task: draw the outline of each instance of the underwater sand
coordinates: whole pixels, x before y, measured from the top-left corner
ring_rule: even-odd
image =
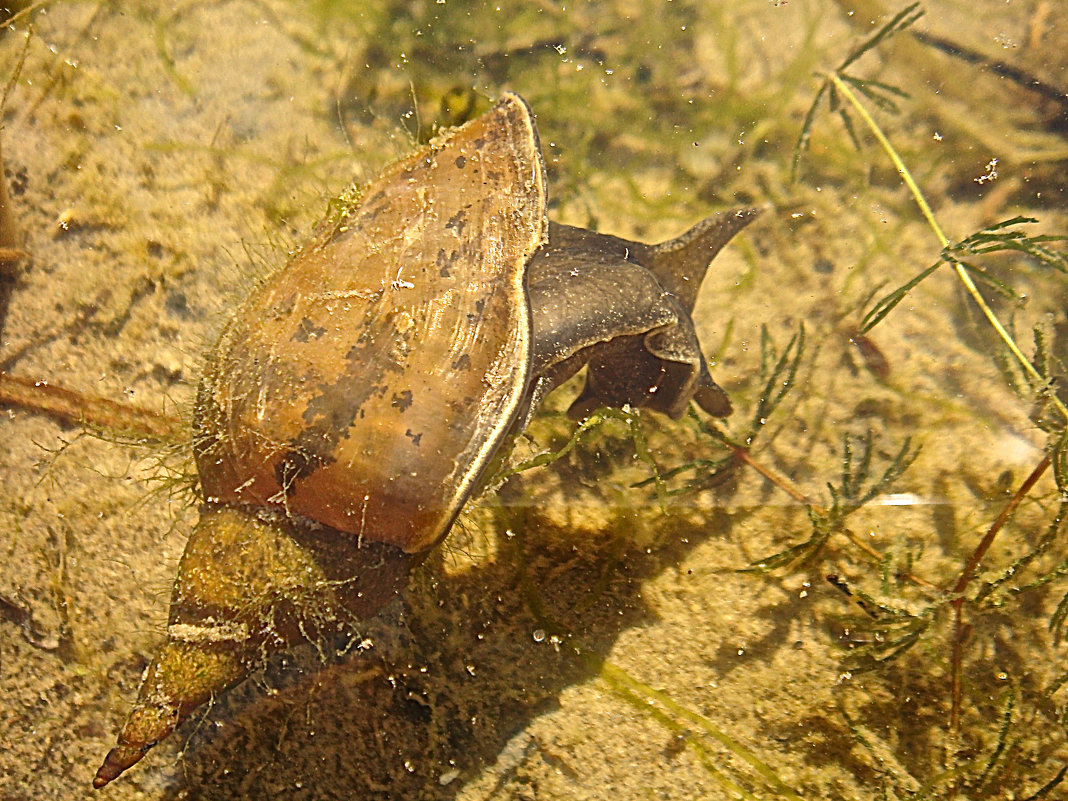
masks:
[[[1048,625],[1068,587],[1059,576],[1035,589],[1011,591],[1055,570],[1068,554],[1063,537],[988,605],[966,604],[961,726],[950,732],[952,614],[940,593],[900,578],[907,571],[945,589],[1015,489],[1040,460],[1045,440],[993,356],[1000,348],[948,270],[929,278],[869,335],[888,372],[849,340],[870,303],[935,261],[940,247],[871,137],[859,152],[824,105],[797,185],[789,182],[792,149],[820,79],[872,30],[870,5],[850,17],[835,2],[651,3],[618,1],[593,5],[416,3],[347,4],[259,2],[157,4],[49,3],[36,15],[20,78],[2,109],[2,151],[27,262],[0,286],[0,367],[12,374],[179,416],[189,412],[202,354],[236,298],[310,231],[331,196],[409,150],[440,116],[441,98],[519,91],[537,112],[555,219],[650,241],[671,237],[713,210],[759,203],[767,212],[716,260],[695,315],[714,375],[736,402],[731,428],[742,432],[761,394],[761,325],[782,349],[803,321],[808,345],[792,391],[758,436],[753,457],[825,505],[840,478],[843,434],[877,433],[877,472],[910,436],[923,450],[903,477],[847,522],[850,533],[886,558],[878,565],[839,531],[811,561],[767,573],[738,570],[810,537],[807,510],[746,467],[723,484],[658,500],[624,426],[606,426],[557,463],[518,475],[500,495],[479,499],[404,596],[359,633],[370,647],[297,648],[190,720],[116,783],[95,794],[90,781],[123,721],[165,623],[171,579],[196,512],[193,494],[160,478],[192,469],[187,451],[139,448],[17,407],[0,414],[0,799],[721,799],[1029,798],[1055,779],[1068,758],[1065,736],[1064,649]],[[901,34],[856,66],[857,74],[902,86],[901,114],[877,113],[952,239],[1021,213],[1039,218],[1038,232],[1065,233],[1065,125],[1045,101],[980,67],[936,52]],[[932,2],[916,27],[1068,87],[1068,30],[1054,3]],[[1064,331],[1065,276],[1004,257],[983,263],[1029,300],[994,304],[1030,355],[1032,323]],[[1056,490],[1046,474],[983,561],[989,579],[1035,546],[1056,511]],[[691,422],[642,418],[651,451],[661,470],[723,453]],[[931,621],[904,654],[867,673],[850,669],[859,647],[927,615]],[[518,455],[562,447],[571,429],[554,397]],[[0,33],[0,78],[13,74],[27,41],[25,21]],[[852,599],[826,580],[832,573],[854,590]]]

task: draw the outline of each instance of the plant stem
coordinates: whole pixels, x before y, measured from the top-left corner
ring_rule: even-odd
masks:
[[[993,523],[969,559],[952,591],[954,595],[959,596],[966,588],[986,553],[989,549],[997,535],[1004,525],[1013,514],[1020,503],[1050,466],[1050,457],[1047,453],[1040,461],[1021,485]],[[953,603],[958,603],[962,600],[958,597]]]
[[[930,207],[907,167],[874,119],[845,82],[835,73],[831,73],[830,78],[836,89],[847,99],[875,137],[894,165],[897,171],[909,189],[922,214],[938,238],[943,248],[949,247],[950,242],[935,218]]]
[[[7,183],[3,166],[2,155],[0,155],[0,249],[5,255],[4,261],[13,261],[17,250],[17,235],[14,214],[7,188]]]
[[[0,404],[16,406],[47,415],[65,422],[92,426],[124,433],[144,439],[165,442],[176,442],[187,436],[184,423],[180,420],[143,408],[86,395],[42,381],[23,379],[0,372]]]
[[[880,144],[911,193],[922,214],[937,237],[944,252],[951,244],[935,217],[922,192],[905,164],[875,120],[850,88],[836,73],[831,73],[830,80],[834,86],[848,101]],[[952,259],[947,259],[967,291],[1004,343],[1026,372],[1036,381],[1042,383],[1046,380],[1022,352],[986,302],[973,280],[961,264]],[[1061,412],[1068,418],[1068,408],[1054,395],[1052,400]]]
[[[846,83],[833,72],[829,79],[865,123],[895,167],[942,246],[942,259],[949,263],[966,289],[996,332],[1022,367],[1036,383],[1045,383],[1046,379],[1022,353],[1012,337],[992,311],[963,265],[947,253],[951,243],[936,220],[930,207],[907,167],[877,123]],[[967,561],[951,593],[952,599],[954,633],[951,652],[951,698],[950,731],[955,735],[959,732],[962,702],[962,667],[964,647],[972,628],[963,620],[964,592],[996,537],[1020,504],[1052,463],[1048,453],[1035,467],[990,527]],[[1053,393],[1051,400],[1064,416],[1068,418],[1068,407]]]
[[[28,17],[38,10],[48,5],[53,0],[39,0],[13,14],[3,22],[3,26],[8,27],[17,23],[21,24],[23,18]]]
[[[788,479],[754,459],[750,450],[743,446],[731,444],[734,459],[747,465],[800,504],[807,507],[818,516],[827,516],[828,510],[806,495]],[[846,526],[840,525],[838,529],[853,545],[866,554],[873,563],[880,564],[885,561],[884,555],[869,544],[865,542]],[[932,590],[938,589],[937,585],[909,571],[905,571],[900,574],[902,578],[923,589]]]
[[[951,705],[950,728],[954,733],[959,731],[962,690],[961,677],[964,646],[971,628],[964,624],[962,614],[964,599],[963,594],[987,552],[1000,532],[1023,500],[1049,467],[1052,460],[1047,453],[1020,486],[992,524],[968,560],[951,592],[953,598],[951,602],[954,613],[954,635],[951,656]]]

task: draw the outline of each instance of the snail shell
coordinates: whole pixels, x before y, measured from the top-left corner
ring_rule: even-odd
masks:
[[[357,544],[364,537],[415,553],[431,547],[443,536],[507,431],[524,396],[530,372],[531,325],[526,294],[526,263],[546,238],[544,167],[528,108],[511,95],[460,132],[393,165],[367,187],[354,207],[327,221],[287,268],[277,273],[252,295],[221,337],[200,388],[195,418],[197,467],[208,503],[284,510],[288,517],[305,517],[349,534]]]
[[[599,406],[641,405],[678,417],[692,399],[714,416],[730,413],[727,395],[711,380],[689,315],[700,283],[714,254],[756,214],[746,209],[711,217],[675,240],[652,246],[547,222],[545,171],[532,114],[522,98],[507,93],[489,112],[386,169],[358,195],[346,196],[287,265],[260,285],[237,311],[210,354],[195,406],[193,445],[206,506],[180,561],[171,602],[167,639],[146,672],[135,707],[93,782],[101,788],[137,761],[195,708],[262,665],[266,654],[302,639],[351,630],[355,621],[374,614],[403,587],[409,571],[444,537],[462,506],[479,486],[494,455],[520,430],[544,395],[588,363],[587,387],[570,409],[578,417]]]

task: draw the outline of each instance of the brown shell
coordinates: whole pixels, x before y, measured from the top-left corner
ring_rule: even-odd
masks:
[[[430,548],[443,536],[518,414],[530,376],[531,323],[525,288],[527,262],[546,238],[546,195],[544,167],[530,110],[519,96],[508,94],[489,112],[392,166],[363,189],[360,199],[321,226],[314,240],[252,294],[228,325],[211,355],[198,398],[194,426],[198,468],[207,502],[273,508],[412,553]]]

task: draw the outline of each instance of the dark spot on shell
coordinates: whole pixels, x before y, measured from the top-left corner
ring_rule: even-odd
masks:
[[[186,295],[181,292],[172,292],[167,295],[165,302],[165,308],[171,314],[184,319],[188,319],[190,315],[189,305]]]
[[[388,391],[387,382],[378,383],[367,379],[382,378],[387,371],[394,372],[400,368],[390,360],[379,359],[368,361],[367,348],[372,346],[368,343],[358,343],[350,348],[346,355],[347,368],[333,384],[318,384],[319,394],[310,399],[302,416],[307,425],[298,435],[289,441],[289,449],[275,466],[276,479],[289,495],[293,493],[295,480],[307,478],[318,469],[335,461],[334,455],[338,444],[358,417],[363,413],[362,404],[373,395],[381,397]],[[373,370],[368,369],[368,363],[375,365]]]
[[[463,169],[466,164],[466,159],[462,154],[456,158],[455,162],[455,166],[459,169]]]
[[[445,228],[448,229],[455,229],[458,236],[462,237],[464,228],[466,225],[467,212],[463,208],[447,221]]]
[[[295,482],[310,475],[320,468],[335,460],[299,447],[298,449],[289,450],[275,466],[275,476],[279,486],[283,487],[287,495],[292,495],[295,490]]]
[[[280,318],[285,317],[290,315],[296,304],[296,294],[292,293],[272,307],[266,310],[266,313]]]
[[[422,436],[422,432],[415,434],[409,429],[405,430],[405,435],[410,438],[414,446],[418,447]]]
[[[315,326],[312,321],[305,317],[300,321],[298,329],[292,336],[293,341],[305,343],[312,339],[317,339],[325,333],[326,329],[322,326]]]
[[[475,309],[478,314],[482,315],[484,311],[486,302],[484,298],[475,301]]]
[[[485,145],[485,140],[483,137],[479,137],[474,140],[474,147],[479,150],[483,149]]]
[[[471,360],[469,355],[465,353],[455,360],[451,366],[452,369],[458,371],[466,370],[470,369]]]
[[[444,249],[439,249],[436,260],[436,264],[439,268],[439,275],[444,278],[450,277],[450,271],[449,269],[455,257],[455,252],[451,255],[447,256]]]
[[[392,405],[398,408],[402,413],[412,406],[413,398],[413,394],[411,390],[404,390],[404,391],[394,394],[392,401]]]

